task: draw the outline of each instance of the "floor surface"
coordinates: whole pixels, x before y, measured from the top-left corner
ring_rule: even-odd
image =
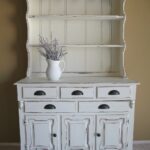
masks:
[[[150,144],[136,144],[135,146],[134,144],[134,149],[132,150],[150,150]],[[14,147],[0,146],[0,150],[20,150],[18,149],[20,148]]]

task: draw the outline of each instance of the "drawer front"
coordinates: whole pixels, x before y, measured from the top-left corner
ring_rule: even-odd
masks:
[[[96,94],[94,88],[90,88],[86,87],[88,88],[84,87],[86,88],[61,88],[61,98],[71,99],[71,98],[75,99],[73,98],[94,98]]]
[[[129,111],[130,107],[129,102],[79,102],[79,112],[103,112],[101,111],[106,112],[110,112],[108,111],[113,112],[111,111],[115,112],[119,112],[118,111],[120,112]]]
[[[98,92],[97,94],[98,98],[130,98],[131,96],[131,88],[129,87],[98,87],[97,93]]]
[[[25,102],[25,112],[76,112],[76,103],[74,102]]]
[[[30,99],[34,99],[49,98],[57,98],[57,94],[58,96],[57,92],[57,88],[53,88],[49,87],[45,88],[29,87],[23,87],[23,98]]]

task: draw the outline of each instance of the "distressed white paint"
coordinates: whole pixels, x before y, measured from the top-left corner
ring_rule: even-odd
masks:
[[[64,98],[69,99],[67,98],[72,99],[74,99],[79,98],[77,99],[82,98],[95,98],[96,94],[95,96],[96,92],[95,94],[95,89],[93,88],[88,87],[78,88],[67,88],[63,87],[62,89],[61,87],[61,98],[66,99]],[[80,91],[84,94],[82,95],[75,95],[71,94],[75,91]]]
[[[124,66],[124,52],[125,46],[124,36],[125,14],[124,10],[125,0],[27,0],[27,14],[28,38],[27,42],[28,62],[27,78],[17,82],[17,87],[19,106],[19,115],[21,146],[21,150],[102,150],[106,149],[117,150],[132,150],[133,138],[134,114],[136,94],[136,82],[122,77],[126,77]],[[47,38],[49,42],[51,39],[51,35],[59,40],[60,44],[65,46],[68,51],[68,55],[64,58],[66,63],[65,73],[59,81],[53,82],[45,78],[45,73],[47,66],[45,59],[39,54],[40,45],[39,40],[39,34]],[[117,90],[120,95],[108,95],[112,90]],[[82,92],[82,95],[73,95],[72,93],[77,90]],[[34,93],[41,91],[46,95],[38,95]],[[108,109],[103,109],[99,106],[104,106]]]
[[[62,129],[63,127],[62,136],[62,150],[80,149],[90,150],[94,150],[95,144],[94,145],[95,133],[95,127],[94,116],[81,116],[83,115],[77,116],[73,116],[69,115],[71,116],[63,116],[62,119]]]
[[[34,99],[49,98],[54,98],[52,99],[57,98],[58,94],[57,93],[57,89],[56,88],[48,87],[44,88],[38,87],[40,88],[36,87],[32,88],[34,87],[30,88],[32,87],[24,87],[23,90],[23,98],[28,99]],[[35,95],[36,92],[38,92],[41,91],[45,93],[45,95]]]
[[[124,149],[128,149],[128,139],[127,137],[129,133],[128,130],[128,123],[129,125],[128,119],[128,115],[121,115],[117,114],[119,115],[109,115],[103,116],[99,115],[97,118],[97,130],[101,135],[101,137],[99,138],[97,138],[97,150],[106,149],[118,149],[116,150]]]
[[[44,113],[48,112],[50,113],[53,112],[76,112],[76,107],[77,107],[75,102],[26,102],[25,105],[25,112],[40,112],[38,113],[46,112]],[[55,109],[45,109],[45,105],[46,106],[48,105],[52,105],[56,107]]]
[[[54,149],[59,150],[59,134],[60,134],[58,129],[59,123],[58,117],[56,116],[52,116],[53,115],[49,116],[26,116],[25,122],[26,124],[27,142],[26,140],[27,146],[26,144],[27,149],[46,149],[52,150]],[[57,136],[58,137],[53,137],[53,134],[56,134]]]
[[[89,101],[91,102],[79,102],[79,112],[98,112],[96,113],[103,112],[126,112],[130,111],[130,103],[128,102],[123,102],[125,101],[121,102],[104,102],[106,101],[100,102],[95,102],[91,101],[93,102]],[[98,107],[102,105],[107,105],[111,108],[107,109],[99,109]]]
[[[121,97],[124,98],[122,97],[126,98],[130,98],[131,96],[131,91],[130,87],[126,86],[128,87],[122,86],[124,87],[113,87],[115,86],[111,87],[110,86],[106,87],[99,87],[98,90],[98,97],[101,98],[116,98],[117,99]],[[120,93],[117,95],[112,95],[108,94],[112,91],[115,91],[114,90]]]

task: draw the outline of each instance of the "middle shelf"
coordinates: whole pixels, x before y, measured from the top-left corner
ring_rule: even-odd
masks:
[[[124,48],[125,46],[125,44],[119,45],[106,45],[100,44],[102,45],[95,45],[97,44],[93,45],[90,44],[89,46],[88,44],[85,45],[81,44],[83,45],[79,44],[74,44],[76,45],[70,44],[64,44],[66,45],[62,45],[60,46],[66,47],[70,47],[79,48],[77,47],[82,48]],[[39,47],[40,49],[41,45],[37,44],[29,44],[26,46],[31,47],[37,47],[38,48]]]
[[[27,18],[31,19],[35,18],[36,19],[57,19],[72,20],[121,20],[125,18],[125,16],[113,15],[28,15]]]
[[[45,38],[47,38],[48,42],[55,38],[58,40],[61,45],[65,45],[69,47],[123,47],[124,43],[124,37],[123,33],[124,21],[122,20],[116,20],[118,21],[110,20],[53,20],[45,19],[41,21],[40,19],[28,19],[28,30],[29,28],[28,37],[28,43],[32,45],[39,45],[39,35],[40,35]]]

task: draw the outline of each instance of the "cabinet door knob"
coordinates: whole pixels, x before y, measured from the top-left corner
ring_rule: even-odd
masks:
[[[96,136],[99,137],[102,135],[100,133],[96,133]]]
[[[56,106],[51,104],[48,104],[44,106],[44,109],[56,109]]]
[[[51,135],[54,137],[57,137],[57,134],[55,133]]]
[[[98,108],[99,109],[109,109],[110,107],[110,106],[106,104],[101,104],[103,105],[99,105]]]
[[[83,92],[79,90],[75,90],[77,91],[73,91],[72,94],[73,95],[83,95]]]
[[[43,96],[47,94],[43,91],[41,90],[40,90],[39,91],[35,91],[34,94],[36,96]]]
[[[109,91],[108,95],[120,95],[120,92],[116,90],[113,90]]]

